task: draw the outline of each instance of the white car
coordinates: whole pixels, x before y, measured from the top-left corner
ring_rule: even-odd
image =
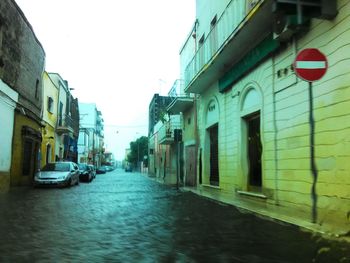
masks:
[[[78,165],[73,162],[56,162],[54,163],[49,163],[45,165],[42,169],[35,174],[34,179],[34,185],[37,186],[41,185],[44,186],[64,186],[79,185],[79,169]]]

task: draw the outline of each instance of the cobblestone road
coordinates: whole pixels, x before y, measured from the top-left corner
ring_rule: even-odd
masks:
[[[14,188],[8,194],[0,195],[0,262],[248,262],[350,262],[350,249],[348,244],[329,242],[295,228],[259,218],[247,213],[242,213],[233,207],[221,204],[188,192],[184,192],[159,184],[143,175],[116,170],[99,176],[91,183],[82,183],[78,186],[64,189],[46,189]]]

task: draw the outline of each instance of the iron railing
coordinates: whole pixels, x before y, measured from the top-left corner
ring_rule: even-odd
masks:
[[[185,93],[184,90],[184,80],[180,79],[176,79],[171,89],[169,90],[168,95],[172,100],[173,101],[177,98],[182,98],[186,97],[186,98],[195,96],[191,93]]]
[[[181,129],[181,116],[179,115],[171,115],[169,120],[164,123],[163,126],[161,126],[158,132],[158,136],[159,142],[162,142],[166,140],[173,140],[174,138],[174,129]]]
[[[227,40],[230,39],[231,35],[239,28],[241,23],[244,19],[247,14],[258,2],[263,0],[231,0],[222,14],[217,20],[216,24],[212,28],[211,30],[205,38],[203,43],[199,44],[194,56],[185,69],[184,76],[184,83],[185,87],[189,87],[188,86],[196,76],[207,64],[214,56],[215,54],[225,46]]]

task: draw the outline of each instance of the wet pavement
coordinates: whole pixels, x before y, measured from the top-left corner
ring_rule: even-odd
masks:
[[[78,186],[62,189],[50,189],[14,188],[7,194],[0,195],[0,262],[215,262],[328,262],[350,262],[350,244],[325,240],[316,235],[301,231],[293,226],[281,224],[260,218],[248,213],[242,213],[233,207],[201,197],[189,192],[178,191],[174,188],[160,184],[138,173],[126,173],[120,170],[98,175],[92,183],[82,183]]]

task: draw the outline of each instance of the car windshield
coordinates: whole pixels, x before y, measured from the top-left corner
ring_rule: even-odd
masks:
[[[80,170],[86,170],[87,169],[87,165],[85,164],[78,164]]]
[[[50,163],[46,165],[45,165],[42,170],[43,171],[70,171],[70,164],[68,163]]]

